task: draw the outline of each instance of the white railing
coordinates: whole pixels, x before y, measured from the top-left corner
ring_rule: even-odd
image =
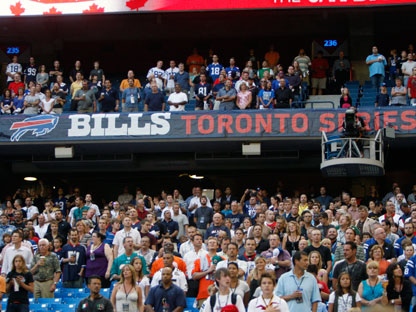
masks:
[[[372,137],[368,136],[358,137],[346,137],[341,134],[337,135],[329,135],[322,131],[322,163],[334,159],[358,158],[374,160],[384,164],[383,141],[382,130],[378,130],[376,134]]]

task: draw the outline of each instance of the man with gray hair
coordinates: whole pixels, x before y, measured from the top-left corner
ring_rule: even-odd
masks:
[[[55,253],[49,251],[49,241],[43,238],[38,241],[38,252],[34,256],[31,263],[31,272],[35,281],[34,286],[34,295],[35,299],[40,298],[54,298],[54,293],[61,274],[61,270],[59,261]]]

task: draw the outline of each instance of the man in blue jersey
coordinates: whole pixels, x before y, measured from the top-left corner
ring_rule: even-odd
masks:
[[[213,79],[211,80],[215,82],[215,81],[219,76],[221,71],[224,67],[218,62],[218,55],[214,54],[212,58],[213,60],[213,62],[207,66],[207,70],[206,68],[208,75]]]
[[[159,60],[157,63],[156,67],[150,68],[146,77],[149,81],[150,81],[152,77],[156,78],[157,85],[160,90],[163,90],[165,77],[165,72],[162,68],[163,64],[163,61]]]
[[[235,66],[235,58],[233,57],[231,57],[229,62],[230,64],[230,66],[225,68],[227,75],[227,77],[233,80],[233,81],[237,81],[240,77],[240,71],[239,67]]]
[[[36,83],[37,68],[34,57],[30,57],[28,66],[24,69],[24,82],[26,86],[28,85],[30,81],[34,81],[32,82]]]
[[[210,104],[209,99],[210,101],[211,95],[212,85],[207,82],[206,79],[206,75],[204,74],[200,74],[200,81],[199,83],[195,85],[195,93],[196,101],[195,110],[209,110],[210,108]]]

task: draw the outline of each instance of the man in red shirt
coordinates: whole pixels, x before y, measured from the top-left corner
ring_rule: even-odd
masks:
[[[19,87],[25,89],[25,85],[24,84],[21,80],[21,75],[19,74],[15,74],[14,77],[14,81],[11,82],[8,87],[12,92],[12,97],[13,97],[18,94]]]
[[[312,67],[312,95],[316,95],[318,89],[318,95],[322,95],[323,92],[326,88],[327,76],[327,72],[329,68],[329,65],[327,60],[323,58],[323,53],[324,52],[320,51],[317,53],[317,57],[312,61],[311,69]]]
[[[407,87],[408,91],[408,95],[410,99],[410,102],[412,106],[416,106],[416,68],[413,68],[412,71],[412,75],[409,77]]]

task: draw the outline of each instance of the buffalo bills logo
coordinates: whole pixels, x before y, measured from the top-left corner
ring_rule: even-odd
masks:
[[[28,131],[32,131],[32,135],[42,136],[52,131],[56,126],[58,124],[59,118],[58,116],[50,115],[37,115],[39,116],[30,117],[18,122],[14,122],[11,126],[10,130],[17,130],[11,137],[11,141],[19,141],[22,136]]]

